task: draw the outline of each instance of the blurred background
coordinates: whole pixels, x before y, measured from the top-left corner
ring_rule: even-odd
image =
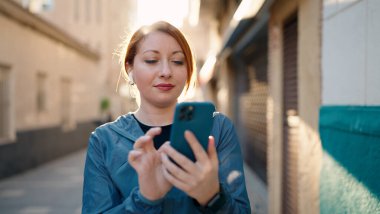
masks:
[[[166,20],[180,28],[188,39],[195,53],[197,64],[198,86],[188,99],[214,101],[218,110],[228,115],[234,122],[238,133],[245,162],[246,181],[253,213],[380,213],[380,1],[374,0],[119,0],[0,0],[0,213],[80,213],[84,158],[89,135],[97,126],[137,108],[135,97],[128,84],[120,75],[119,53],[124,51],[121,44],[138,26],[160,20]]]

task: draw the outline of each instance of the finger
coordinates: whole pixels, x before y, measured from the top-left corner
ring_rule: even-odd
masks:
[[[133,165],[133,163],[141,157],[142,153],[141,151],[133,150],[131,150],[128,155],[128,160],[130,164],[131,162],[132,167]]]
[[[160,134],[161,132],[161,128],[159,127],[155,127],[150,129],[146,132],[145,136],[149,136],[150,137],[150,141],[146,143],[145,142],[145,147],[147,151],[151,151],[156,150],[154,146],[154,140],[153,142],[154,137]]]
[[[181,168],[179,167],[170,160],[166,154],[162,153],[161,156],[161,160],[163,164],[169,173],[174,177],[183,182],[187,183],[195,180],[190,178],[192,177],[191,176]],[[189,182],[186,182],[187,181]]]
[[[158,149],[158,152],[163,153],[163,151],[165,147],[162,146],[166,145],[170,145],[170,143],[171,142],[167,141]]]
[[[190,187],[190,186],[183,182],[179,180],[175,177],[167,170],[165,166],[162,166],[162,171],[165,178],[168,181],[174,186],[179,189],[185,192],[189,191]]]
[[[146,133],[145,135],[151,136],[153,139],[157,134],[158,136],[161,132],[161,127],[156,127],[149,129]]]
[[[217,167],[218,163],[218,160],[216,148],[215,143],[214,137],[213,136],[209,136],[208,149],[208,155],[212,162],[214,166],[216,165]]]
[[[154,149],[154,147],[153,138],[157,135],[161,133],[161,129],[160,127],[156,127],[148,130],[145,135],[138,138],[134,144],[134,149],[140,149],[149,150]]]
[[[192,150],[197,161],[203,162],[204,161],[208,159],[206,151],[204,150],[199,142],[196,138],[194,134],[190,131],[185,131],[185,138],[188,142]]]
[[[147,142],[148,142],[152,141],[152,137],[145,135],[140,137],[135,141],[133,148],[136,150],[140,149],[145,150],[145,149]]]
[[[195,165],[192,161],[182,154],[177,151],[167,143],[160,147],[162,148],[161,152],[165,153],[167,155],[175,161],[181,168],[187,172],[192,172],[196,170],[196,166]]]

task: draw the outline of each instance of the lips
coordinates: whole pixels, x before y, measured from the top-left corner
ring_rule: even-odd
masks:
[[[174,89],[174,85],[166,83],[161,83],[154,86],[155,87],[160,90],[163,91],[168,91],[172,89],[173,87]]]

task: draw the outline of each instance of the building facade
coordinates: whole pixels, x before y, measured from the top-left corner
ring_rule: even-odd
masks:
[[[207,89],[217,104],[234,119],[242,144],[244,156],[248,164],[265,183],[268,193],[268,213],[376,213],[380,209],[378,197],[380,185],[375,181],[378,176],[376,168],[380,156],[376,153],[380,145],[378,120],[373,119],[379,117],[379,63],[375,59],[380,49],[378,13],[380,7],[377,1],[366,0],[350,1],[317,1],[309,0],[287,1],[283,0],[249,1],[242,0],[231,10],[225,9],[225,14],[229,14],[230,19],[221,24],[225,37],[217,57],[215,68],[211,69],[212,77],[208,82]],[[235,25],[234,23],[242,8],[250,8]]]
[[[118,26],[110,26],[105,23],[114,15],[107,9],[118,4],[110,5],[103,1],[14,1],[6,0],[0,2],[0,25],[3,30],[0,36],[0,143],[0,177],[6,177],[35,166],[86,146],[90,132],[105,118],[104,114],[110,114],[114,117],[126,112],[128,103],[115,91],[116,83],[110,76],[118,76],[120,69],[117,60],[113,59],[112,54],[117,48],[125,31],[121,26],[128,27],[128,17],[117,20]],[[107,112],[102,112],[101,103],[106,99],[111,105]],[[127,9],[126,5],[118,5]],[[114,37],[110,38],[111,32]]]

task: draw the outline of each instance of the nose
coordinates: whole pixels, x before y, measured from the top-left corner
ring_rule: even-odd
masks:
[[[161,70],[160,73],[160,77],[164,78],[168,78],[172,76],[172,68],[171,68],[169,63],[168,61],[164,61],[162,64]]]

